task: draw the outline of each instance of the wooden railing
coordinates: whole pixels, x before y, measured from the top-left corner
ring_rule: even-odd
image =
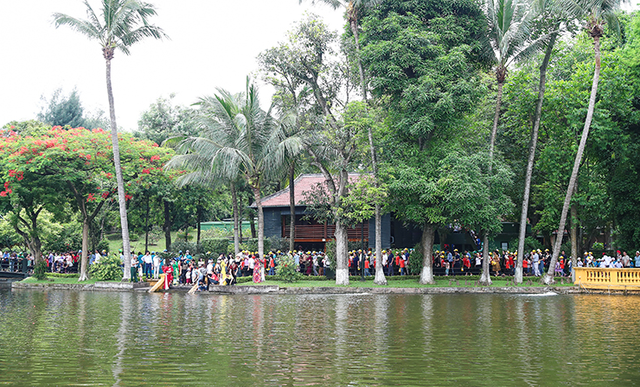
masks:
[[[319,224],[315,224],[311,225],[296,225],[295,240],[316,240],[331,239],[334,237],[335,225],[329,224],[325,225]],[[364,234],[364,240],[368,240],[369,230],[368,223],[364,223],[364,227],[359,226],[354,228],[347,229],[348,239],[353,240],[360,240]],[[283,228],[283,237],[289,237],[289,226],[285,225]]]
[[[604,289],[621,290],[637,288],[640,290],[640,269],[597,268],[591,268],[579,267],[575,269],[575,284],[585,288],[598,289]]]

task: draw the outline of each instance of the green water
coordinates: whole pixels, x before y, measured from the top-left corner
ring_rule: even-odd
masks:
[[[263,295],[251,296],[164,294],[19,290],[0,292],[0,385],[31,385],[213,386],[517,386],[623,386],[640,384],[640,298],[620,296],[426,295],[315,295],[293,296]]]

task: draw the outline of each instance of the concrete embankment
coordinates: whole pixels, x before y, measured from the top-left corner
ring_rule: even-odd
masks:
[[[263,285],[259,286],[248,285],[228,286],[212,286],[209,291],[196,292],[196,294],[204,295],[227,294],[278,294],[291,295],[314,294],[442,294],[543,294],[551,292],[562,294],[579,294],[596,293],[593,291],[589,291],[575,287],[562,286],[558,287],[431,287],[410,287],[404,288],[390,287],[298,287],[294,285],[288,286]],[[44,290],[48,289],[63,290],[104,291],[147,291],[151,287],[146,283],[108,282],[98,282],[90,284],[38,284],[14,282],[11,289],[23,289]],[[167,291],[174,293],[187,292],[191,286],[177,286]],[[604,290],[597,293],[609,293]]]

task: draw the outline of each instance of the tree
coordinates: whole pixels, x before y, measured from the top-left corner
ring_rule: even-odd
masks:
[[[34,249],[38,247],[36,219],[39,213],[46,207],[56,214],[65,208],[60,203],[65,201],[81,214],[82,226],[82,255],[80,281],[87,280],[87,260],[89,245],[89,230],[91,223],[107,201],[111,200],[116,190],[111,148],[108,133],[100,129],[88,130],[81,128],[65,130],[59,127],[47,130],[41,137],[21,136],[16,133],[10,133],[5,137],[0,150],[3,154],[2,172],[9,180],[5,182],[5,188],[0,197],[7,197],[15,201],[19,201],[22,208],[29,216],[30,228]],[[162,166],[172,153],[170,149],[155,147],[145,141],[137,141],[128,136],[123,136],[123,172],[127,179],[127,187],[144,185],[148,179],[162,174]],[[132,197],[127,192],[127,200]]]
[[[62,88],[57,88],[49,100],[42,96],[41,98],[45,105],[37,116],[39,120],[51,126],[61,126],[80,127],[84,126],[83,110],[77,90],[74,88],[68,96],[62,95]]]
[[[489,33],[489,37],[495,58],[496,65],[494,70],[497,83],[497,91],[494,118],[490,141],[489,156],[493,160],[494,148],[500,114],[503,86],[506,78],[508,66],[524,54],[530,51],[525,49],[532,44],[528,40],[530,32],[530,24],[535,15],[534,10],[530,2],[522,0],[486,0],[485,9]]]
[[[87,10],[88,19],[79,19],[60,13],[54,13],[53,17],[56,27],[65,25],[93,40],[98,40],[106,63],[106,80],[110,114],[111,132],[117,187],[125,262],[124,280],[130,279],[130,247],[127,216],[124,182],[122,175],[114,99],[111,82],[111,61],[117,48],[127,55],[130,53],[129,48],[133,44],[150,37],[158,39],[166,36],[161,29],[148,23],[150,17],[156,15],[156,11],[153,5],[136,0],[103,0],[100,19],[87,0],[83,0]]]
[[[284,137],[304,133],[307,137],[313,133],[304,130],[308,124],[307,119],[310,113],[308,110],[311,105],[312,94],[309,88],[305,86],[305,82],[297,78],[288,70],[290,65],[287,61],[287,49],[283,47],[274,47],[263,52],[257,57],[265,75],[264,79],[277,89],[273,97],[273,104],[279,115],[280,128]],[[295,247],[296,218],[295,185],[296,167],[300,165],[301,154],[284,154],[288,171],[289,201],[290,210],[289,251],[294,251]]]
[[[247,79],[245,92],[234,95],[223,89],[218,89],[218,94],[201,98],[197,104],[199,108],[196,119],[200,128],[200,137],[189,137],[183,141],[180,149],[183,154],[173,159],[169,167],[180,167],[199,172],[204,176],[217,175],[233,182],[240,175],[252,190],[258,214],[258,253],[262,258],[264,251],[264,221],[261,198],[261,189],[265,181],[270,180],[283,162],[283,148],[290,153],[296,153],[302,146],[301,138],[291,137],[283,139],[276,134],[277,124],[269,112],[263,111],[259,104],[257,87]]]
[[[554,1],[543,1],[537,2],[533,5],[542,8],[537,11],[541,23],[545,22],[549,23],[552,30],[548,36],[548,40],[542,40],[543,44],[546,46],[544,56],[539,68],[539,77],[538,96],[531,134],[531,139],[524,183],[524,190],[521,211],[518,245],[518,255],[514,278],[515,283],[522,283],[523,279],[523,268],[524,250],[531,185],[536,150],[544,97],[547,71],[556,40],[560,32],[558,30],[563,18],[565,18],[565,10],[561,7],[564,2]]]
[[[140,136],[161,145],[165,140],[176,137],[181,138],[197,135],[195,123],[193,121],[194,109],[174,105],[172,101],[175,95],[171,94],[168,98],[159,98],[156,102],[149,106],[148,110],[143,113],[138,123]]]
[[[363,19],[362,43],[362,58],[371,76],[372,94],[379,98],[380,105],[388,114],[388,132],[383,140],[386,150],[381,162],[383,173],[390,190],[390,207],[402,219],[423,229],[423,251],[424,263],[420,282],[433,284],[432,261],[433,243],[436,229],[452,221],[451,212],[446,209],[444,200],[450,192],[441,185],[440,174],[445,174],[439,163],[447,154],[444,149],[455,152],[458,142],[465,133],[461,125],[466,114],[472,109],[482,90],[479,84],[478,69],[486,65],[487,60],[482,40],[486,30],[481,10],[474,1],[452,0],[442,2],[402,1],[391,0],[384,2]]]
[[[288,33],[288,41],[280,44],[272,50],[278,54],[283,65],[282,71],[290,75],[310,90],[313,96],[313,103],[309,108],[309,113],[305,123],[313,137],[304,144],[313,166],[319,169],[325,178],[326,197],[332,213],[331,218],[335,221],[336,255],[336,284],[345,285],[349,283],[347,264],[347,225],[340,213],[341,202],[348,193],[349,172],[353,165],[357,147],[357,127],[345,125],[334,112],[345,107],[348,97],[349,79],[335,76],[341,73],[340,69],[344,62],[332,60],[334,53],[332,46],[336,39],[336,34],[330,30],[312,14],[307,19],[298,24],[294,30]],[[345,99],[338,98],[342,91]]]
[[[348,2],[337,0],[319,0],[335,9],[339,7],[345,8],[347,20],[354,39],[356,61],[359,74],[362,97],[365,102],[368,100],[367,95],[367,85],[366,78],[361,56],[359,33],[359,17],[362,10],[369,9],[381,3],[383,0],[349,0]],[[375,251],[377,260],[381,260],[382,248],[382,240],[381,203],[375,203],[375,212],[374,216],[375,226]],[[370,154],[370,160],[376,188],[380,188],[378,173],[377,151],[374,142],[372,127],[368,125],[367,130]],[[374,283],[381,285],[387,285],[381,265],[378,261],[376,268],[376,273]],[[312,4],[316,1],[312,0]]]
[[[574,2],[574,13],[586,15],[587,21],[584,27],[593,40],[594,46],[594,70],[591,91],[584,126],[581,137],[564,201],[562,211],[561,211],[557,237],[554,244],[549,270],[542,280],[546,284],[550,284],[554,282],[554,270],[560,251],[568,211],[571,204],[571,199],[574,192],[576,183],[592,120],[596,102],[601,65],[600,48],[600,39],[603,37],[605,22],[617,26],[617,20],[615,16],[615,11],[619,8],[620,0],[585,0]]]

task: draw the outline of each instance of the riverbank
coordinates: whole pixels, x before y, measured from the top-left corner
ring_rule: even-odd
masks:
[[[390,279],[387,286],[374,285],[371,281],[353,281],[347,286],[340,286],[329,280],[303,280],[293,283],[286,283],[279,281],[269,281],[259,284],[247,282],[232,286],[211,286],[209,291],[201,291],[194,293],[200,295],[231,294],[245,295],[254,294],[281,294],[285,295],[306,294],[459,294],[545,294],[552,292],[558,294],[640,294],[640,290],[636,289],[618,290],[589,290],[570,284],[559,284],[555,286],[545,286],[537,282],[530,281],[520,286],[514,286],[512,281],[497,278],[491,286],[480,286],[474,281],[464,281],[438,278],[435,285],[421,285],[415,281],[400,279]],[[69,278],[44,281],[37,281],[30,279],[12,283],[12,289],[51,290],[111,291],[128,292],[147,292],[150,288],[149,284],[145,282],[134,283],[110,281],[111,282],[89,281],[83,283],[73,282]],[[186,293],[192,286],[178,285],[165,292],[174,293]]]

